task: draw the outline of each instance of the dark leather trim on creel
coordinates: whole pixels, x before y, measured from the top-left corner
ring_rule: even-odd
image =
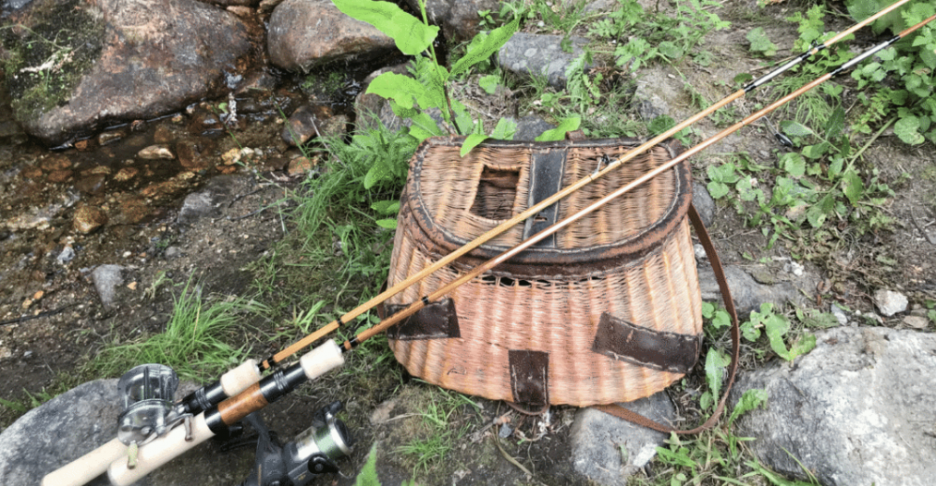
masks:
[[[691,335],[657,331],[639,326],[605,312],[601,316],[592,349],[593,352],[603,354],[615,359],[658,370],[684,374],[694,367],[698,359],[702,335]]]
[[[530,172],[530,186],[527,207],[532,207],[555,194],[561,189],[566,159],[567,149],[558,150],[554,149],[533,151]],[[551,205],[525,221],[522,239],[525,240],[556,223],[560,201]],[[556,247],[556,234],[554,233],[548,237],[536,243],[532,248]]]
[[[460,337],[460,330],[454,301],[450,298],[444,298],[436,302],[432,302],[409,317],[387,330],[388,339],[397,340],[418,340],[433,339],[456,338]],[[387,318],[408,307],[408,304],[386,304]]]
[[[508,350],[509,369],[514,403],[526,404],[532,407],[545,405],[549,403],[548,392],[548,368],[549,354],[545,352],[524,350]]]

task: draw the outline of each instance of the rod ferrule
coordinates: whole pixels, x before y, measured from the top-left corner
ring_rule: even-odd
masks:
[[[900,40],[901,36],[897,35],[890,39],[879,44],[873,48],[866,51],[841,66],[830,73],[833,78],[849,70],[856,65],[867,59],[893,44]]]

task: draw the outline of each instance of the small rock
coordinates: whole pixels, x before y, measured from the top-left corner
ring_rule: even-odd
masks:
[[[20,172],[21,176],[26,179],[35,181],[40,179],[43,175],[43,171],[38,167],[27,166],[23,168]]]
[[[702,183],[693,185],[692,203],[695,207],[703,223],[706,227],[710,227],[714,220],[716,208],[714,200]]]
[[[108,175],[112,172],[110,167],[103,165],[99,165],[89,169],[81,172],[82,176],[99,175]]]
[[[165,252],[165,256],[168,258],[174,258],[181,255],[181,252],[178,247],[174,246],[170,246],[172,247],[167,248]]]
[[[129,180],[136,176],[138,174],[139,170],[135,168],[131,167],[124,167],[114,176],[114,180],[122,182]]]
[[[753,277],[739,267],[732,265],[724,265],[726,278],[739,316],[743,320],[753,310],[759,310],[762,303],[772,302],[776,305],[782,305],[788,302],[799,303],[803,301],[803,297],[795,287],[789,282],[783,282],[772,285],[759,284]],[[719,289],[712,270],[707,263],[701,263],[698,268],[702,298],[706,301],[721,301]]]
[[[848,325],[848,317],[843,309],[841,309],[837,304],[833,303],[830,306],[830,311],[842,327]]]
[[[160,145],[152,145],[141,150],[137,155],[140,158],[148,160],[163,159],[170,160],[176,158],[167,147]]]
[[[883,315],[889,317],[906,310],[908,306],[908,300],[906,296],[898,292],[882,289],[875,292],[874,299],[876,306]]]
[[[221,155],[224,165],[232,165],[240,161],[241,155],[241,150],[238,148],[233,148]]]
[[[70,170],[56,170],[49,173],[48,177],[48,181],[54,183],[58,183],[65,182],[71,178],[74,172]]]
[[[82,192],[90,195],[94,195],[99,193],[103,190],[105,181],[105,176],[101,174],[97,174],[79,179],[75,184],[75,188]]]
[[[628,477],[643,467],[655,456],[657,446],[664,446],[667,434],[648,429],[592,408],[585,408],[578,411],[570,432],[570,441],[572,449],[572,465],[577,472],[602,485],[623,486],[628,483]],[[675,408],[665,392],[660,392],[649,397],[621,405],[650,419],[662,423],[670,423],[675,417]],[[622,454],[621,448],[626,449],[626,454]]]
[[[73,260],[75,256],[75,252],[71,242],[69,241],[65,246],[60,254],[56,258],[58,263],[63,265]]]
[[[73,222],[74,228],[81,233],[88,234],[92,232],[107,223],[108,219],[106,214],[101,210],[95,207],[89,206],[82,206],[76,210]]]
[[[312,138],[319,136],[325,137],[343,134],[347,123],[347,118],[343,115],[335,115],[329,107],[322,105],[306,105],[297,109],[289,118],[288,122],[284,127],[282,134],[283,140],[291,145],[296,146],[302,145]]]
[[[503,439],[508,437],[512,434],[513,430],[513,429],[509,424],[505,423],[500,427],[498,434],[499,437]]]
[[[72,166],[72,162],[68,158],[64,156],[53,156],[44,160],[40,163],[40,167],[44,170],[48,172],[68,169]]]
[[[791,261],[784,265],[784,271],[792,274],[797,277],[801,277],[804,273],[804,266],[794,261]]]
[[[215,209],[212,203],[212,198],[209,191],[200,192],[189,194],[185,199],[182,207],[179,212],[178,219],[179,223],[189,223],[200,218],[214,213]]]
[[[517,129],[514,138],[515,141],[532,141],[544,132],[556,128],[556,126],[548,122],[537,116],[526,116],[517,121]]]
[[[210,164],[207,159],[201,155],[201,149],[195,143],[179,143],[176,148],[180,164],[185,168],[193,170],[201,170],[209,168]]]
[[[287,171],[290,176],[296,176],[301,175],[312,170],[312,169],[318,162],[318,158],[310,160],[308,157],[301,156],[290,160]]]
[[[694,244],[693,247],[696,259],[698,260],[702,260],[707,259],[707,254],[704,248],[701,244]]]
[[[110,131],[99,134],[98,139],[98,143],[101,147],[118,141],[124,138],[126,135],[124,131]]]
[[[29,308],[32,304],[34,301],[31,299],[28,298],[24,300],[21,306],[23,310],[25,310]]]
[[[136,290],[138,285],[139,284],[135,281],[127,285],[126,287],[131,290]]]
[[[122,272],[123,267],[111,264],[97,266],[92,272],[92,279],[96,289],[102,302],[106,307],[110,307],[114,302],[117,287],[123,283],[121,271]]]
[[[929,323],[929,319],[925,317],[915,316],[907,316],[903,318],[903,323],[910,327],[917,329],[923,329],[927,327]]]

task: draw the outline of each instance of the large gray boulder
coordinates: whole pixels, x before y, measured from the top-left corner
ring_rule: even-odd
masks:
[[[388,54],[395,49],[394,41],[371,25],[354,19],[344,14],[329,0],[286,0],[277,6],[270,17],[267,43],[271,62],[281,68],[293,71],[306,71],[317,66],[337,61],[352,62],[362,62]]]
[[[27,60],[22,67],[6,75],[11,91],[30,102],[17,105],[16,116],[27,132],[50,144],[59,144],[72,139],[79,132],[92,130],[115,120],[147,119],[180,109],[193,101],[216,95],[234,79],[237,61],[249,53],[251,47],[246,28],[234,15],[217,7],[193,0],[92,0],[88,2],[61,2],[58,7],[76,4],[69,14],[69,24],[62,28],[61,43],[71,34],[83,44],[73,47],[73,53],[53,58],[51,66],[39,60]],[[49,18],[42,7],[55,1],[33,1],[31,7],[18,12],[14,21],[35,26],[48,25],[61,19]],[[24,80],[53,76],[56,81],[44,93],[38,94],[36,84]],[[17,37],[8,47],[21,48],[32,39],[27,30],[15,30]]]
[[[480,30],[480,21],[479,10],[496,11],[502,2],[492,0],[426,0],[426,6],[427,16],[431,24],[442,25],[443,33],[446,39],[460,41],[471,40]],[[419,12],[419,0],[406,0],[408,5],[415,11]]]
[[[817,333],[817,348],[798,359],[793,366],[783,363],[742,375],[731,394],[735,402],[746,389],[765,388],[769,396],[767,409],[750,411],[739,420],[737,435],[755,437],[754,441],[747,443],[764,464],[781,473],[806,480],[803,468],[809,469],[826,486],[866,485],[913,486],[932,486],[936,477],[936,414],[932,411],[936,398],[936,335],[915,331],[884,328],[840,327]]]
[[[0,434],[0,485],[37,486],[45,475],[116,437],[117,425],[116,419],[122,404],[118,396],[116,379],[88,382],[51,400],[45,404],[28,412]],[[111,483],[103,476],[87,484],[94,486],[106,486]],[[151,484],[144,480],[136,484],[141,485]]]
[[[567,82],[566,71],[571,62],[583,54],[583,47],[588,43],[587,39],[575,36],[569,37],[572,47],[572,52],[566,52],[562,50],[563,36],[516,33],[498,52],[498,63],[505,69],[514,73],[527,76],[540,76],[545,77],[550,85],[558,89],[564,88]]]
[[[744,321],[752,310],[759,310],[762,303],[773,303],[779,307],[787,303],[801,303],[804,299],[793,284],[789,282],[780,282],[770,285],[758,283],[752,276],[737,266],[731,265],[724,265],[726,279],[736,307],[739,318]],[[698,269],[702,298],[706,301],[722,302],[720,291],[712,269],[707,259],[699,262]]]

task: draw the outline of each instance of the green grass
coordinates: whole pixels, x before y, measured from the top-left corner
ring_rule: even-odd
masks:
[[[247,351],[246,345],[236,348],[228,344],[242,321],[240,315],[246,311],[259,312],[259,303],[236,299],[208,303],[204,300],[199,287],[189,280],[174,298],[173,310],[163,332],[140,339],[134,342],[114,343],[103,348],[85,367],[98,376],[118,376],[137,365],[147,363],[159,363],[172,367],[180,377],[202,381],[215,378],[228,369],[240,364],[246,357]]]

